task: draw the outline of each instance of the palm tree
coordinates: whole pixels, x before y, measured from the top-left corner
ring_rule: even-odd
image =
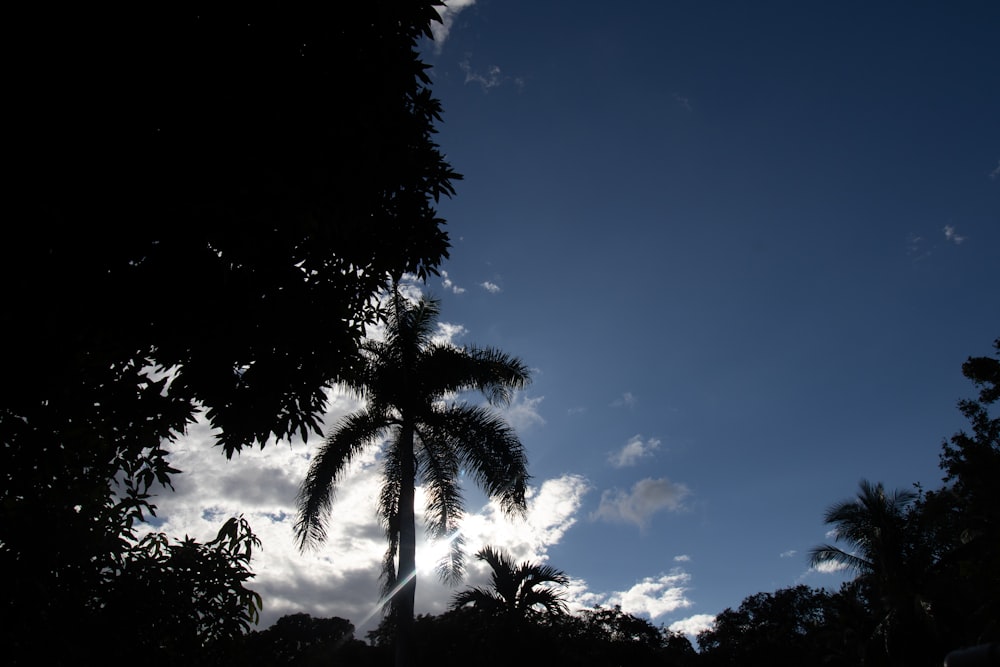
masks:
[[[866,480],[861,480],[859,492],[855,499],[839,502],[830,507],[825,514],[824,523],[834,525],[835,536],[853,547],[851,552],[832,545],[822,545],[811,550],[810,559],[813,566],[835,563],[843,566],[861,576],[883,581],[898,569],[899,561],[903,554],[904,526],[904,510],[916,497],[915,493],[903,489],[887,493],[881,483],[873,484]]]
[[[904,660],[903,664],[916,664],[911,658],[916,649],[915,638],[929,639],[931,622],[930,607],[920,591],[921,580],[930,567],[930,554],[923,547],[921,538],[910,521],[908,507],[917,497],[916,493],[905,490],[886,491],[881,483],[874,484],[862,479],[856,498],[834,504],[825,513],[825,523],[834,525],[835,538],[851,546],[849,551],[827,544],[812,549],[810,555],[811,565],[840,564],[858,575],[857,583],[865,589],[873,604],[879,607],[875,634],[881,638],[889,660]]]
[[[463,574],[462,538],[456,532],[463,507],[459,477],[464,470],[508,513],[524,512],[527,476],[525,451],[515,432],[497,415],[486,408],[460,403],[453,398],[462,391],[475,390],[483,393],[492,405],[509,403],[513,391],[529,383],[529,371],[521,361],[492,348],[457,348],[432,341],[439,309],[438,301],[421,298],[416,304],[407,302],[395,291],[383,341],[366,341],[362,346],[363,363],[357,378],[344,384],[367,402],[365,407],[341,419],[330,432],[312,462],[299,491],[296,536],[301,550],[324,541],[335,488],[352,460],[366,448],[387,438],[383,451],[384,481],[377,509],[389,544],[383,562],[384,597],[390,600],[397,633],[396,665],[410,664],[415,586],[415,484],[420,480],[428,498],[425,514],[430,535],[451,539],[450,554],[439,565],[440,574],[457,581]]]
[[[491,615],[501,616],[516,623],[537,612],[539,607],[550,613],[561,614],[566,612],[566,604],[564,596],[548,584],[567,585],[569,580],[565,573],[549,566],[536,564],[526,561],[518,565],[509,554],[487,546],[476,553],[476,558],[489,564],[492,570],[492,588],[474,587],[458,593],[453,597],[452,608],[457,609],[471,604],[476,608]]]

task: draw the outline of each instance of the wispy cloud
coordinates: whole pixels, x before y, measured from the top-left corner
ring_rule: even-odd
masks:
[[[673,93],[673,98],[678,104],[688,112],[692,112],[693,111],[692,107],[690,103],[690,99],[677,93]]]
[[[446,271],[441,270],[442,285],[445,289],[450,291],[454,294],[461,294],[465,292],[465,288],[460,287],[453,282]]]
[[[922,236],[912,234],[907,238],[906,247],[906,253],[915,261],[920,261],[930,256],[931,252],[929,248],[927,248],[926,241]]]
[[[683,509],[682,500],[690,494],[690,490],[683,484],[675,483],[665,478],[656,479],[646,478],[634,484],[630,491],[626,492],[616,489],[603,491],[598,509],[592,514],[592,518],[613,522],[632,523],[641,529],[645,527],[652,515],[662,510],[679,511]]]
[[[637,404],[638,400],[639,399],[630,392],[625,392],[621,396],[610,403],[610,407],[617,408],[625,407],[632,408]]]
[[[469,59],[465,59],[459,63],[459,67],[465,74],[464,84],[472,83],[480,85],[483,91],[487,92],[502,85],[510,83],[514,85],[519,89],[524,88],[524,80],[519,77],[515,77],[504,74],[501,68],[497,65],[492,65],[484,72],[473,68]]]
[[[479,285],[488,292],[492,294],[500,293],[502,291],[501,287],[497,284],[493,282],[489,281],[485,281]]]
[[[794,557],[798,554],[797,550],[792,549],[781,553],[779,556],[781,558],[790,558]]]
[[[688,562],[692,559],[689,555],[681,554],[683,555],[677,555],[672,559],[676,562]]]
[[[540,396],[532,398],[521,392],[516,392],[509,406],[497,410],[515,430],[521,431],[531,427],[544,425],[546,421],[541,415],[538,408],[545,397]]]
[[[438,12],[441,18],[441,23],[434,22],[431,27],[434,38],[436,51],[440,52],[451,31],[455,20],[459,13],[464,9],[475,4],[475,0],[446,0],[444,6],[438,7]]]
[[[990,173],[990,178],[994,180],[1000,178],[1000,160],[998,160],[998,164],[996,168]]]
[[[635,465],[640,460],[652,456],[655,450],[660,447],[661,441],[654,438],[643,439],[641,435],[636,435],[631,438],[621,449],[611,453],[609,460],[614,467],[619,468]]]
[[[946,240],[955,244],[959,245],[966,240],[966,237],[959,235],[952,225],[946,225],[943,230]]]

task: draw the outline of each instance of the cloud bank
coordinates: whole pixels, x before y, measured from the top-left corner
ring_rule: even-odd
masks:
[[[184,472],[174,477],[175,493],[163,489],[155,500],[159,508],[156,528],[174,537],[189,535],[200,540],[210,540],[229,516],[244,514],[263,543],[250,566],[256,575],[249,585],[264,597],[261,627],[266,627],[285,614],[303,612],[319,617],[339,616],[355,622],[358,637],[376,625],[381,618],[379,574],[386,543],[375,514],[382,473],[378,446],[369,447],[353,464],[337,488],[325,542],[312,551],[300,552],[294,542],[295,497],[318,441],[307,444],[269,443],[265,450],[246,450],[229,462],[213,444],[208,424],[201,422],[192,427],[186,436],[169,446],[172,464]],[[549,548],[561,541],[577,520],[582,501],[591,486],[582,476],[569,474],[541,481],[529,490],[526,516],[508,518],[492,500],[479,508],[469,508],[461,523],[468,556],[487,544],[504,547],[518,559],[546,562]],[[417,607],[418,613],[441,613],[446,609],[454,590],[439,581],[432,570],[446,545],[431,543],[420,530],[418,537],[418,576]],[[326,426],[361,406],[359,400],[333,391]],[[539,398],[518,397],[513,404],[512,421],[537,422]],[[480,585],[488,583],[487,568],[470,557],[465,585]],[[418,522],[422,524],[423,491],[417,487]]]

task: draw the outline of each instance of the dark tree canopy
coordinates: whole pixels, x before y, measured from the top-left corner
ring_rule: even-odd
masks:
[[[768,593],[759,593],[745,599],[736,610],[728,609],[717,615],[713,628],[698,634],[701,662],[710,665],[771,665],[792,667],[799,665],[856,665],[857,656],[852,651],[851,643],[863,644],[840,612],[849,607],[850,598],[801,585]]]
[[[370,0],[357,3],[201,8],[196,12],[172,5],[34,7],[20,11],[10,49],[18,57],[8,89],[8,163],[14,166],[10,210],[0,235],[0,273],[5,295],[0,317],[7,355],[0,379],[0,438],[5,454],[0,480],[0,565],[14,581],[5,599],[3,619],[32,619],[37,628],[63,628],[100,599],[110,580],[127,570],[139,523],[153,511],[151,494],[173,475],[163,446],[204,409],[227,456],[245,447],[318,431],[328,386],[352,374],[365,326],[378,318],[376,296],[407,271],[426,278],[448,254],[448,238],[434,208],[440,195],[451,195],[455,175],[432,140],[440,112],[417,48],[436,16],[434,1]]]
[[[170,393],[203,403],[228,455],[252,442],[314,430],[324,402],[323,388],[348,371],[365,324],[376,318],[373,297],[404,272],[427,275],[447,256],[448,240],[433,206],[438,197],[451,194],[454,174],[431,139],[441,106],[429,94],[427,72],[415,48],[436,15],[432,2],[386,1],[309,5],[307,9],[204,8],[199,12],[141,6],[106,16],[93,7],[35,17],[20,27],[31,47],[32,71],[24,76],[16,110],[23,153],[19,170],[29,214],[6,223],[0,264],[6,292],[3,327],[17,353],[5,371],[3,405],[21,415],[62,389],[73,390],[90,365],[153,363],[178,370]]]

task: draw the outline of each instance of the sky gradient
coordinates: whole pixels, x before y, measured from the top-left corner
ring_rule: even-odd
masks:
[[[854,495],[861,477],[893,487],[938,486],[940,441],[964,426],[955,402],[974,393],[959,369],[967,356],[988,354],[1000,330],[1000,5],[993,3],[803,3],[635,2],[622,6],[483,0],[453,4],[425,55],[445,114],[437,140],[463,179],[440,210],[452,239],[451,258],[425,288],[442,302],[443,339],[499,347],[534,368],[534,383],[506,410],[527,448],[534,489],[527,521],[510,523],[470,488],[465,529],[470,554],[486,543],[567,571],[576,605],[612,604],[690,632],[751,594],[799,584],[837,586],[843,574],[810,571],[806,552],[827,539],[821,515],[829,505]],[[384,541],[374,516],[379,471],[374,448],[338,493],[327,545],[303,556],[291,545],[295,494],[315,443],[278,443],[227,462],[201,426],[173,446],[177,491],[160,497],[160,530],[207,540],[229,515],[244,512],[264,541],[253,586],[264,596],[264,626],[293,611],[348,618],[363,632],[377,622],[378,574]],[[418,578],[418,611],[439,613],[452,593],[426,570]],[[333,392],[328,424],[357,405],[355,399]],[[418,559],[432,565],[434,546],[418,544]],[[472,566],[467,584],[482,583],[485,573]]]

